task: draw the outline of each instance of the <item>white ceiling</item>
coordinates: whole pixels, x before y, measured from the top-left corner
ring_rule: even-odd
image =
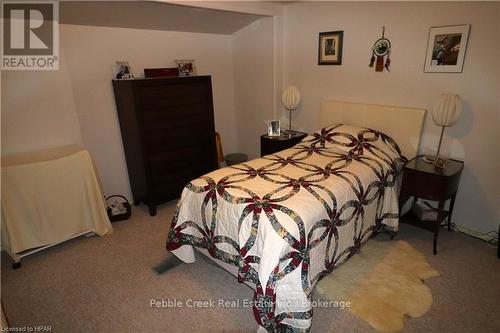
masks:
[[[142,29],[176,31],[222,34],[232,34],[263,16],[257,15],[193,7],[146,1],[60,1],[60,23],[81,25],[115,27]]]

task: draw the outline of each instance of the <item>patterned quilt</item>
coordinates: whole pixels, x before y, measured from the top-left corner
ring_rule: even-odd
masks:
[[[186,262],[194,262],[193,246],[206,249],[211,256],[236,267],[239,281],[255,285],[253,311],[258,324],[270,332],[308,331],[311,324],[312,312],[311,300],[314,287],[321,278],[349,259],[383,224],[397,229],[398,213],[395,179],[398,164],[405,160],[395,142],[387,135],[371,129],[342,125],[335,125],[324,128],[308,137],[292,148],[238,165],[217,170],[190,182],[182,192],[167,240],[167,249]]]

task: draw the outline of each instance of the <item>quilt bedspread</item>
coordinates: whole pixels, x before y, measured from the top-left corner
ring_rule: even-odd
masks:
[[[194,262],[194,247],[206,249],[211,256],[236,267],[239,281],[255,285],[253,304],[253,312],[258,323],[269,332],[307,331],[311,324],[312,314],[311,297],[315,284],[323,277],[351,257],[370,237],[375,230],[384,224],[397,230],[398,210],[395,183],[397,164],[405,160],[396,143],[389,137],[375,130],[335,124],[310,135],[293,148],[237,165],[217,170],[190,182],[182,192],[167,240],[167,249],[186,262]]]

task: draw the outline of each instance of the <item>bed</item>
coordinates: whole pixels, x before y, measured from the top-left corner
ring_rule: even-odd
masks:
[[[395,180],[400,165],[408,158],[414,157],[418,149],[425,110],[332,101],[322,101],[319,129],[292,148],[241,164],[217,170],[192,181],[183,189],[168,237],[166,248],[187,264],[194,262],[196,249],[236,276],[239,281],[247,284],[254,289],[253,313],[261,331],[275,332],[296,331],[307,331],[311,325],[312,315],[311,297],[314,287],[319,280],[354,255],[369,238],[382,227],[398,229],[398,210]]]

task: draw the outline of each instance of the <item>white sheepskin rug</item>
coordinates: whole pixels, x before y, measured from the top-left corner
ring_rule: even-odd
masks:
[[[358,317],[368,323],[379,332],[396,332],[403,328],[406,315],[415,318],[424,315],[430,308],[432,304],[432,295],[429,287],[424,284],[423,280],[440,275],[427,262],[423,254],[416,250],[405,241],[380,241],[372,240],[362,247],[360,252],[323,279],[317,285],[316,290],[325,297],[333,301],[338,300],[350,301],[352,306],[347,308]]]

